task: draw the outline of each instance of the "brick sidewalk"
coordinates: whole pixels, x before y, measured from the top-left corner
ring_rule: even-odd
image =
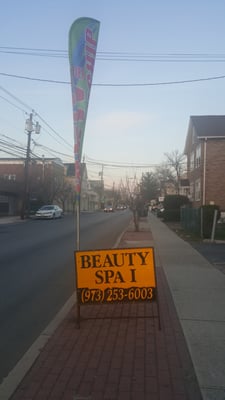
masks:
[[[201,396],[183,334],[176,313],[162,266],[156,264],[161,324],[162,329],[159,331],[158,318],[151,318],[157,315],[157,308],[155,303],[141,303],[81,306],[81,320],[80,329],[76,329],[75,318],[75,306],[70,312],[41,352],[40,355],[15,392],[10,400],[134,400],[200,400]],[[122,247],[129,242],[140,241],[140,247],[153,239],[151,233],[143,225],[141,232],[133,232],[131,227],[124,235],[118,247]]]

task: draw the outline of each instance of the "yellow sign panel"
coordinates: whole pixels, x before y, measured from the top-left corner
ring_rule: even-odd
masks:
[[[78,301],[83,304],[88,303],[117,302],[135,300],[153,300],[155,296],[156,280],[155,275],[154,250],[151,246],[147,248],[132,248],[119,249],[84,251],[79,251],[75,252],[76,269],[78,296]]]

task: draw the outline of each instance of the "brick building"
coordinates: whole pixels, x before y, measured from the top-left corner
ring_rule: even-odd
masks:
[[[29,162],[28,175],[28,185],[29,197],[31,205],[36,203],[37,205],[45,203],[51,203],[56,200],[63,185],[64,177],[64,167],[60,159],[54,158],[34,158]],[[7,158],[0,158],[0,215],[19,215],[21,209],[24,196],[25,184],[25,159]]]
[[[184,152],[187,157],[187,167],[190,190],[190,199],[192,202],[194,207],[199,207],[203,205],[214,204],[219,206],[221,211],[225,210],[225,115],[210,115],[208,116],[191,116],[189,123]]]

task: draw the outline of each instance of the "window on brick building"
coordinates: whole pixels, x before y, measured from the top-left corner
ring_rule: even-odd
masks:
[[[194,168],[194,152],[192,152],[190,156],[190,170],[192,171]]]
[[[201,197],[201,191],[200,193],[201,185],[200,179],[197,179],[195,182],[195,201],[200,201]]]
[[[16,175],[14,174],[4,174],[3,178],[6,180],[10,180],[15,181],[16,179]]]
[[[196,136],[196,132],[195,127],[193,127],[192,132],[192,145],[196,144],[195,143]]]
[[[195,164],[195,166],[196,168],[200,167],[201,159],[201,144],[199,144],[196,148]]]
[[[192,183],[190,183],[190,200],[193,201],[194,199],[194,184]]]

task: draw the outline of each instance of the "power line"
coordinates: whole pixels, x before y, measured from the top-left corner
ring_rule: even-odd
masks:
[[[54,150],[54,151],[48,147],[43,145],[36,142],[32,139],[32,141],[36,147],[37,146],[43,148],[43,149],[53,153],[54,154],[58,154],[62,156],[64,156],[70,158],[74,161],[74,158],[70,155]]]
[[[56,136],[62,140],[63,140],[63,142],[71,148],[71,143],[69,143],[58,133],[41,117],[39,113],[36,112],[36,114],[41,121],[50,129],[51,129],[51,130]]]
[[[96,56],[96,60],[109,61],[117,61],[138,62],[142,61],[147,62],[225,62],[225,54],[223,53],[158,53],[149,53],[127,52],[99,51],[97,51]],[[29,48],[20,47],[0,46],[0,53],[20,55],[35,56],[45,57],[68,58],[68,53],[66,50],[58,49]]]
[[[215,76],[203,78],[190,79],[174,81],[157,82],[141,83],[92,83],[92,86],[105,87],[135,87],[154,86],[171,85],[178,84],[193,83],[207,81],[223,79],[225,78],[225,75],[221,75],[219,76]],[[48,79],[36,78],[18,75],[4,73],[0,71],[0,75],[16,78],[22,79],[26,79],[34,81],[38,81],[43,82],[59,84],[72,84],[68,81],[61,81]]]
[[[96,55],[96,60],[113,61],[131,61],[138,62],[142,61],[161,62],[225,62],[225,53],[149,53],[125,52],[99,51]],[[154,86],[180,84],[200,82],[225,78],[225,75],[215,76],[203,78],[187,79],[175,81],[136,83],[93,83],[92,86],[117,87]],[[0,46],[0,52],[10,52],[15,54],[49,56],[68,57],[68,51],[56,49],[28,48],[20,47]],[[71,84],[67,81],[64,81],[32,77],[18,75],[1,72],[0,75],[15,78],[35,81],[58,84]]]
[[[4,73],[5,72],[0,72],[0,75],[8,77],[10,77],[22,79],[34,81],[45,82],[49,83],[66,84],[70,84],[70,82],[68,81],[61,81],[48,79],[40,78],[36,78],[24,76],[12,74]]]
[[[20,157],[22,157],[20,156],[25,157],[26,152],[25,149],[16,147],[15,145],[15,147],[6,143],[5,143],[0,140],[1,151],[7,153],[10,151],[12,152],[12,150],[14,151],[13,155],[18,157],[18,156]]]
[[[7,154],[11,154],[15,156],[24,158],[26,154],[26,149],[25,147],[16,145],[10,142],[5,141],[0,139],[1,151],[6,153]],[[38,158],[40,157],[33,152],[31,152],[32,156],[36,158]],[[12,151],[12,150],[14,150],[13,154]]]
[[[5,101],[7,102],[14,107],[23,112],[25,113],[27,112],[23,109],[19,107],[13,103],[11,102],[6,98],[0,95],[0,99],[1,98]]]
[[[18,98],[3,87],[1,86],[0,85],[0,89],[4,92],[9,96],[11,97],[19,103],[23,105],[23,106],[27,108],[31,111],[33,111],[31,107]]]
[[[137,86],[135,87],[146,86],[157,86],[168,85],[181,84],[198,82],[214,80],[220,79],[224,79],[225,77],[225,75],[221,75],[223,76],[217,76],[204,78],[192,79],[183,80],[175,81],[156,82],[150,83],[133,83],[123,84],[125,83],[119,84],[94,84],[92,85],[99,86],[106,86],[132,87]]]
[[[24,102],[14,95],[4,88],[5,87],[0,86],[0,89],[6,93],[7,95],[11,97],[15,100],[21,104],[25,107],[32,111],[32,113],[34,113],[57,137],[61,139],[62,142],[71,148],[73,146],[65,140],[60,134],[45,121],[43,117],[28,105],[24,103]],[[15,104],[10,102],[5,98],[2,96],[0,96],[1,98],[17,108],[18,108]],[[47,131],[46,132],[51,136],[59,143],[59,141],[52,135]],[[20,110],[24,112],[24,113],[28,113],[26,111],[20,108]],[[60,144],[62,144],[61,142]]]
[[[107,167],[120,168],[151,168],[159,166],[159,164],[139,164],[116,162],[96,160],[90,158],[86,156],[86,163],[89,164],[101,166],[103,165]]]
[[[14,157],[23,159],[23,157],[17,157],[19,156],[15,153],[14,153],[11,151],[4,150],[0,149],[0,153],[1,151]]]
[[[19,155],[25,156],[26,152],[26,145],[21,143],[10,137],[6,135],[2,134],[0,134],[0,138],[1,137],[6,139],[0,139],[0,145],[5,149],[13,149],[18,152],[13,155],[21,156]],[[32,143],[36,146],[41,148],[42,149],[55,157],[59,155],[65,157],[74,161],[74,157],[70,155],[60,152],[53,150],[48,147],[38,143],[33,139],[32,138]],[[37,158],[42,158],[32,151],[31,153]]]

